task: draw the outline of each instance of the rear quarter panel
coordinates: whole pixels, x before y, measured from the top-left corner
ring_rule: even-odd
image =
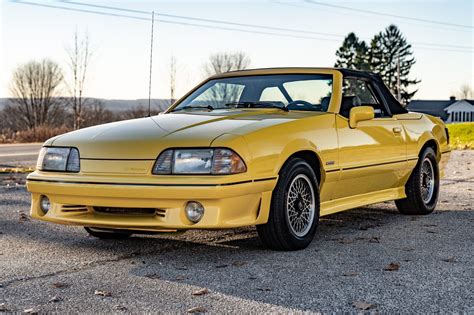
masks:
[[[435,142],[437,146],[437,159],[439,163],[440,172],[442,177],[444,176],[444,169],[449,157],[450,148],[446,134],[444,121],[436,117],[424,114],[416,113],[407,113],[409,114],[396,115],[396,118],[402,122],[406,133],[407,145],[406,143],[407,153],[408,167],[412,169],[416,166],[419,155],[424,145],[431,140]]]

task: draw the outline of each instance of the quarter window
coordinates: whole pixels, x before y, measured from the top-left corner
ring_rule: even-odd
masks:
[[[358,104],[360,101],[360,106],[370,106],[374,108],[375,113],[375,117],[385,117],[390,116],[382,102],[375,92],[373,88],[368,81],[352,78],[345,78],[343,81],[343,97],[356,97]]]

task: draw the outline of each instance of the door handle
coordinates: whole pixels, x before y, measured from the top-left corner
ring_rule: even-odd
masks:
[[[394,134],[400,134],[402,131],[400,127],[395,127],[392,129]]]

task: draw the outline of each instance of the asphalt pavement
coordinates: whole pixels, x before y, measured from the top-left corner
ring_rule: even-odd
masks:
[[[0,309],[16,312],[129,313],[183,313],[194,311],[218,313],[291,312],[353,312],[365,309],[374,312],[442,312],[474,312],[473,288],[474,267],[474,151],[455,151],[448,166],[446,179],[442,181],[440,201],[437,210],[429,216],[405,216],[398,213],[392,201],[348,211],[323,218],[314,241],[307,249],[295,252],[277,252],[265,249],[259,241],[254,228],[217,231],[191,231],[177,235],[136,236],[123,241],[99,240],[88,236],[82,228],[58,225],[32,220],[28,217],[29,196],[22,184],[5,183],[0,189]]]
[[[42,145],[41,143],[29,143],[27,144],[0,144],[0,168],[27,167],[33,167],[36,163],[37,157]]]

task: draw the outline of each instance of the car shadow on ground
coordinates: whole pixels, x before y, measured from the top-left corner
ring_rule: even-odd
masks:
[[[344,295],[338,297],[342,302],[353,300],[358,292],[365,292],[376,289],[366,287],[371,278],[392,276],[383,271],[384,266],[393,261],[405,261],[416,260],[417,255],[424,255],[424,242],[440,237],[444,222],[449,222],[450,216],[457,212],[473,222],[467,211],[438,211],[428,216],[405,216],[398,213],[392,202],[352,210],[322,218],[316,237],[308,249],[292,252],[279,252],[266,249],[259,240],[254,227],[219,231],[191,231],[177,235],[134,236],[126,240],[101,240],[88,236],[83,229],[30,221],[23,222],[25,229],[11,226],[8,221],[0,221],[3,234],[20,242],[34,242],[56,246],[55,255],[62,250],[77,251],[77,255],[84,253],[98,266],[108,261],[129,264],[129,277],[138,277],[144,281],[166,281],[186,284],[209,289],[211,293],[218,292],[243,298],[302,310],[324,308],[324,297],[319,292],[328,287],[344,287],[350,284]],[[400,230],[405,231],[405,239],[400,240]],[[297,294],[302,290],[306,290],[306,294]]]

